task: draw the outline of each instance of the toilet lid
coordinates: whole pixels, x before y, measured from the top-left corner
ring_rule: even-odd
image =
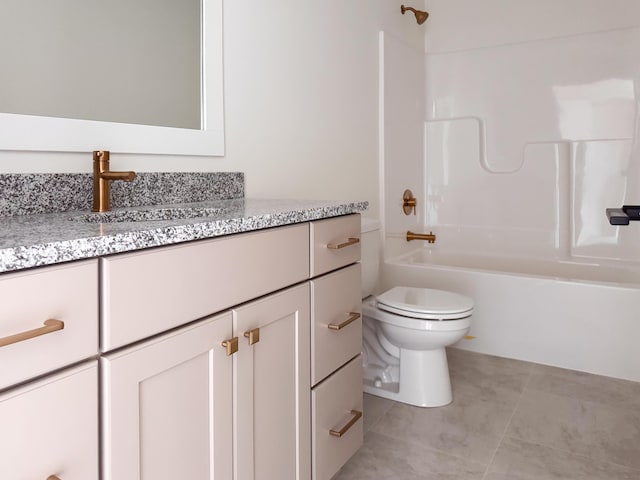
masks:
[[[452,292],[433,289],[408,287],[395,287],[376,297],[378,308],[390,312],[417,318],[431,318],[452,319],[471,315],[474,304],[473,300],[465,296]]]

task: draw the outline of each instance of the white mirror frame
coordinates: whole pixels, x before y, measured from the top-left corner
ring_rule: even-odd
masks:
[[[122,153],[224,156],[223,64],[223,39],[222,0],[202,0],[202,86],[202,130],[95,121],[0,113],[0,150],[87,152],[102,149]]]

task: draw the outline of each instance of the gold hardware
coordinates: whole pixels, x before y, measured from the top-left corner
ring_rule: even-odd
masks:
[[[335,430],[331,429],[329,433],[333,436],[337,437],[341,437],[359,420],[362,416],[362,412],[354,409],[349,412],[353,415],[351,420],[343,427],[339,430]]]
[[[417,199],[413,195],[412,190],[406,189],[403,194],[403,211],[405,215],[410,215],[412,211],[415,216],[416,214]]]
[[[233,337],[233,338],[223,341],[221,345],[226,348],[226,355],[228,356],[232,355],[238,351],[238,337]]]
[[[92,212],[104,212],[110,210],[110,182],[114,180],[121,180],[129,182],[135,179],[136,173],[131,171],[117,172],[109,171],[110,151],[93,151],[93,203]]]
[[[476,338],[476,337],[472,335],[469,335],[462,337],[466,340],[472,340]]]
[[[2,338],[0,338],[0,347],[1,347],[20,342],[53,332],[64,329],[64,322],[59,320],[49,319],[44,322],[44,326],[34,329]]]
[[[260,340],[260,328],[256,328],[249,331],[244,332],[244,337],[249,339],[249,345],[252,345],[259,342]]]
[[[353,245],[360,243],[360,239],[358,238],[353,238],[349,237],[347,242],[337,244],[333,243],[331,243],[327,244],[327,248],[330,249],[340,249]]]
[[[422,25],[427,19],[429,15],[429,13],[425,11],[417,10],[411,7],[406,7],[403,5],[401,5],[401,13],[404,15],[406,11],[410,11],[413,12],[416,18],[418,25]]]
[[[408,242],[414,240],[424,240],[431,244],[435,243],[436,239],[436,235],[431,232],[428,234],[424,234],[416,233],[409,231],[407,231],[406,237],[406,241]]]
[[[61,480],[58,476],[52,475],[46,478],[48,479],[45,480]]]
[[[360,318],[360,313],[354,312],[350,312],[349,316],[350,315],[348,319],[341,323],[336,325],[337,324],[329,324],[328,327],[331,330],[337,331],[342,329]]]

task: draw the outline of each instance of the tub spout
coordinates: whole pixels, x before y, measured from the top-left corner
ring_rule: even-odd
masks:
[[[410,231],[407,231],[406,238],[407,241],[418,240],[424,240],[431,244],[435,243],[436,239],[436,235],[431,232],[428,234],[415,233]]]

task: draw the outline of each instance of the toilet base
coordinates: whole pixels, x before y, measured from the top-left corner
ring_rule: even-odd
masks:
[[[447,405],[452,402],[452,392],[445,348],[431,350],[419,351],[400,349],[399,381],[383,382],[383,377],[376,375],[376,370],[374,366],[365,366],[364,382],[363,389],[366,393],[421,407],[437,407]]]

